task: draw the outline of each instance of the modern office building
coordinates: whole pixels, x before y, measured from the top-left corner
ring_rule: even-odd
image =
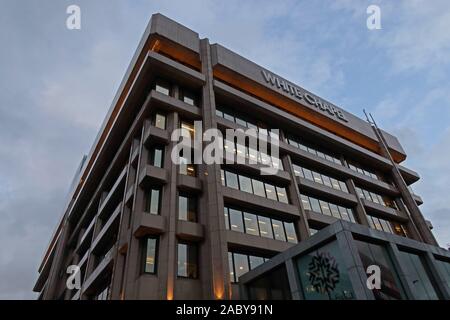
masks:
[[[408,187],[419,179],[418,174],[400,164],[407,157],[397,138],[231,51],[218,44],[211,44],[193,31],[159,14],[154,14],[151,19],[92,148],[77,173],[66,208],[42,260],[34,289],[41,299],[239,299],[239,276],[278,254],[308,239],[319,230],[337,221],[345,220],[360,227],[390,234],[394,237],[436,246],[430,223],[425,220],[418,207],[422,199],[410,191]],[[203,129],[253,128],[274,139],[277,132],[270,129],[279,129],[279,157],[270,160],[281,169],[274,175],[260,175],[261,164],[191,164],[176,165],[171,160],[171,152],[176,142],[171,140],[171,133],[178,127],[194,132],[193,122],[202,120]],[[68,266],[79,266],[81,287],[67,288]],[[235,147],[235,152],[261,162],[267,157],[264,151]]]

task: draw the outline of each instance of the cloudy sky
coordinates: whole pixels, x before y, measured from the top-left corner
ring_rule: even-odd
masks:
[[[450,160],[450,20],[450,2],[446,0],[420,1],[416,0],[392,1],[196,1],[142,0],[39,0],[0,0],[0,225],[0,299],[33,299],[32,287],[37,277],[37,268],[50,237],[60,216],[69,184],[83,154],[88,152],[151,14],[160,12],[188,26],[213,42],[218,42],[267,68],[360,116],[364,107],[372,113],[381,127],[398,136],[408,155],[406,165],[420,173],[422,179],[412,187],[424,199],[423,214],[434,223],[436,236],[443,247],[450,243]],[[66,25],[66,7],[74,3],[81,7],[81,30],[67,30]],[[367,8],[371,4],[380,5],[382,29],[369,31],[366,26]]]

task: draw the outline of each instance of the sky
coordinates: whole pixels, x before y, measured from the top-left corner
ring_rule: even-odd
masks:
[[[441,246],[447,247],[450,242],[450,186],[450,16],[450,0],[421,1],[415,0],[380,1],[261,1],[249,0],[245,1],[71,0],[0,0],[0,193],[0,299],[36,299],[31,290],[38,275],[37,269],[52,234],[61,216],[70,183],[84,153],[88,153],[151,15],[159,12],[191,28],[214,43],[219,43],[362,118],[364,108],[372,113],[380,127],[398,137],[409,157],[403,164],[419,173],[422,179],[412,187],[423,198],[422,213],[434,224],[434,232]],[[70,30],[66,28],[67,6],[77,4],[81,10],[81,30]],[[378,5],[381,11],[381,30],[368,30],[366,23],[368,16],[366,9],[371,4]]]

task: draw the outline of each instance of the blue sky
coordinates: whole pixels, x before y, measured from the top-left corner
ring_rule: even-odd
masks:
[[[450,243],[450,205],[448,201],[450,173],[450,34],[450,2],[445,0],[423,1],[416,0],[380,1],[203,1],[187,1],[101,0],[49,0],[31,1],[0,0],[0,39],[2,46],[0,53],[0,231],[0,298],[35,298],[31,290],[37,275],[37,268],[50,236],[60,216],[69,184],[83,154],[88,152],[148,21],[152,13],[160,12],[200,33],[200,37],[208,37],[212,43],[217,42],[349,111],[361,117],[363,107],[372,113],[382,128],[398,136],[408,155],[405,165],[419,172],[422,179],[412,187],[423,199],[422,212],[435,226],[435,233],[442,247]],[[75,3],[81,7],[81,30],[71,31],[66,28],[66,7]],[[366,26],[366,9],[371,3],[381,7],[382,30],[368,30]]]

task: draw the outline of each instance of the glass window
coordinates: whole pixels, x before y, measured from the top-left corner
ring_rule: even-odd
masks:
[[[221,169],[221,181],[223,186],[225,186],[225,176],[224,171],[225,170]]]
[[[278,220],[272,219],[272,224],[274,236],[274,239],[282,241],[286,241],[286,236],[284,230],[284,228],[282,222]]]
[[[244,212],[244,218],[245,230],[247,234],[255,235],[259,236],[259,231],[257,219],[257,216],[253,214],[246,212]]]
[[[265,187],[266,194],[268,199],[277,200],[277,197],[275,187],[273,185],[265,183],[264,185]]]
[[[399,251],[399,256],[402,268],[406,275],[405,275],[411,287],[416,300],[436,300],[439,298],[437,293],[430,279],[428,270],[423,263],[421,257],[415,254],[410,253],[403,251]]]
[[[161,93],[165,95],[170,95],[170,86],[168,82],[163,80],[157,80],[155,85],[155,89],[156,91]]]
[[[251,270],[264,263],[264,258],[250,255],[249,257],[250,265],[250,270]]]
[[[340,185],[338,181],[339,180],[333,179],[335,178],[330,178],[332,185],[333,188],[338,190],[340,189]]]
[[[323,184],[329,187],[332,187],[331,181],[329,177],[324,175],[322,175],[322,178]]]
[[[307,196],[303,195],[301,195],[301,199],[303,206],[304,209],[307,210],[311,210],[311,208],[309,200]]]
[[[373,202],[380,204],[381,204],[377,195],[373,193],[371,193],[371,197]]]
[[[323,152],[317,151],[317,155],[321,158],[325,159],[325,154]]]
[[[194,138],[195,132],[195,128],[194,124],[189,122],[183,121],[181,121],[181,129],[183,129],[187,131],[191,138]]]
[[[165,130],[166,128],[166,116],[160,113],[156,113],[154,117],[154,126],[160,129]]]
[[[329,205],[331,212],[332,216],[336,217],[337,218],[341,219],[341,214],[340,216],[339,210],[337,205],[333,204],[330,203]]]
[[[281,187],[276,187],[278,199],[278,201],[285,203],[289,203],[288,200],[287,194],[286,193],[286,189]]]
[[[241,119],[237,117],[235,117],[235,120],[236,124],[246,127],[247,127],[247,123],[246,121]]]
[[[323,182],[321,178],[321,175],[318,173],[313,171],[312,173],[314,178],[314,181],[317,183],[323,184]]]
[[[190,105],[195,106],[196,104],[196,100],[195,96],[191,93],[189,92],[183,91],[183,102],[184,102]]]
[[[258,216],[258,223],[260,231],[261,236],[264,237],[269,238],[273,238],[273,236],[271,224],[270,219],[266,217]]]
[[[321,207],[318,200],[314,198],[309,197],[311,207],[312,211],[319,213],[321,213]]]
[[[146,208],[146,212],[157,215],[159,214],[160,204],[160,190],[158,189],[150,189],[147,196]]]
[[[228,208],[226,207],[224,207],[224,212],[225,226],[228,231],[230,228],[229,216],[228,212]]]
[[[178,216],[180,220],[182,220],[194,222],[196,221],[196,199],[188,196],[180,195],[179,198],[179,214]]]
[[[163,162],[163,147],[156,147],[152,149],[151,149],[149,154],[150,160],[150,165],[157,167],[162,168]]]
[[[345,182],[341,181],[339,181],[340,189],[341,190],[344,192],[348,193],[348,189]]]
[[[304,168],[303,167],[303,172],[306,179],[313,181],[314,181],[313,175],[311,171],[311,170]]]
[[[252,178],[252,182],[253,190],[254,194],[259,196],[266,197],[266,195],[264,187],[264,183],[260,181],[253,179]]]
[[[365,242],[359,240],[355,240],[358,252],[365,270],[371,265],[376,265],[380,267],[380,271],[382,275],[381,280],[381,288],[372,290],[376,299],[379,300],[396,300],[405,298],[400,282],[387,252],[383,246],[378,245]]]
[[[177,270],[177,274],[179,277],[196,278],[198,277],[197,264],[197,246],[192,244],[178,243]]]
[[[287,241],[291,243],[296,243],[298,242],[295,230],[294,224],[291,222],[284,222],[284,225],[286,233]]]
[[[329,207],[329,204],[327,202],[320,200],[319,201],[322,211],[322,213],[326,215],[330,215],[331,217],[331,211]]]
[[[306,300],[347,300],[356,299],[342,254],[336,241],[334,241],[325,245],[320,248],[298,258],[296,262],[303,293]]]
[[[248,256],[243,254],[234,253],[233,255],[234,259],[234,268],[236,276],[236,280],[238,281],[240,276],[241,276],[247,272],[249,271],[249,269]]]
[[[240,174],[239,179],[240,190],[245,192],[252,193],[253,193],[252,184],[252,182],[250,178],[243,176],[241,176]]]
[[[217,109],[216,110],[216,116],[222,117],[223,119],[223,112]]]
[[[293,167],[294,173],[296,176],[300,176],[300,177],[304,178],[303,172],[301,167],[297,165],[293,164]]]
[[[241,211],[229,208],[231,230],[240,232],[244,232],[244,227],[242,219],[242,213]]]
[[[227,171],[225,173],[226,178],[226,182],[227,186],[235,189],[239,189],[238,180],[237,174]]]
[[[234,116],[233,116],[229,114],[224,112],[223,114],[225,119],[229,120],[233,122],[235,122]]]
[[[297,148],[299,148],[298,143],[295,141],[291,139],[288,139],[288,143],[293,146]]]
[[[147,273],[152,273],[152,274],[156,273],[156,261],[157,243],[157,239],[152,238],[148,238],[145,243],[145,248],[144,253],[145,251],[144,262],[144,272]]]
[[[234,268],[233,258],[233,254],[230,252],[228,252],[229,269],[230,273],[230,281],[232,282],[236,282]]]

